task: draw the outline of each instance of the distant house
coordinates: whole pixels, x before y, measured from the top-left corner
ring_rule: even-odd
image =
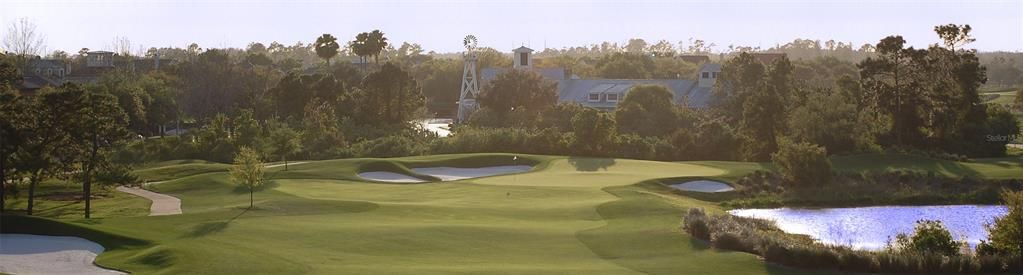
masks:
[[[16,85],[18,90],[24,94],[34,94],[39,90],[47,86],[58,86],[65,82],[71,66],[62,60],[54,59],[43,59],[37,57],[28,61],[26,70],[23,73],[23,79]]]
[[[114,58],[115,54],[113,52],[105,51],[89,51],[86,56],[86,67],[93,68],[110,68],[114,67]]]
[[[711,98],[711,91],[721,70],[720,64],[705,63],[699,70],[696,81],[684,79],[580,79],[576,77],[567,75],[563,68],[532,68],[533,62],[530,56],[533,50],[525,47],[521,47],[513,50],[514,55],[513,68],[485,68],[481,70],[481,87],[485,88],[485,84],[501,73],[512,69],[531,70],[548,79],[558,83],[558,102],[574,102],[583,106],[605,110],[612,110],[616,108],[618,103],[622,101],[632,87],[638,85],[662,85],[672,92],[676,104],[685,104],[692,108],[703,108],[709,106]]]
[[[115,53],[107,51],[89,51],[84,58],[84,62],[71,60],[47,59],[38,58],[30,59],[24,72],[24,78],[18,85],[18,89],[24,93],[31,94],[46,86],[59,86],[67,82],[80,84],[96,82],[101,75],[112,70],[121,69],[139,72],[148,72],[158,70],[172,64],[173,60],[156,57],[152,58],[123,58],[117,61]]]

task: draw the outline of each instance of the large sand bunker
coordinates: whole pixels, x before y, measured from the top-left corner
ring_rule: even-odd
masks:
[[[368,180],[386,182],[409,183],[413,183],[426,182],[424,180],[407,175],[392,172],[379,171],[375,172],[363,172],[358,174],[358,176]]]
[[[727,192],[732,191],[735,189],[727,184],[720,182],[716,181],[704,180],[695,180],[683,183],[670,185],[671,187],[679,190],[697,192],[710,193]]]
[[[443,181],[449,181],[499,175],[527,172],[532,169],[532,166],[524,165],[509,165],[507,166],[496,166],[473,168],[443,167],[435,167],[413,168],[412,170],[420,174],[429,175],[440,179]]]
[[[96,256],[104,251],[103,247],[96,243],[82,238],[63,236],[51,236],[20,234],[0,234],[0,273],[15,274],[126,274],[118,271],[105,269],[93,264]]]

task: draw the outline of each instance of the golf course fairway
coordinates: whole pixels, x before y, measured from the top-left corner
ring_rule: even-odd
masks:
[[[104,245],[107,250],[96,259],[97,265],[138,274],[299,274],[394,274],[485,273],[490,274],[791,274],[803,272],[764,263],[751,254],[716,250],[683,234],[679,226],[684,209],[699,206],[717,214],[723,211],[713,204],[677,195],[669,188],[647,180],[674,177],[712,177],[727,174],[725,170],[694,164],[629,160],[493,154],[479,155],[470,154],[384,159],[359,159],[316,161],[294,166],[285,172],[281,166],[268,169],[269,184],[266,189],[255,193],[255,209],[248,209],[248,192],[233,185],[219,163],[168,163],[166,167],[146,167],[148,174],[164,181],[147,189],[181,198],[183,215],[147,216],[145,211],[113,211],[99,219],[84,220],[64,215],[57,220],[20,216],[4,216],[4,232],[80,236]],[[531,161],[536,168],[526,173],[447,182],[403,183],[374,183],[360,180],[357,175],[363,166],[388,167],[398,173],[411,173],[407,167],[438,165],[461,167],[471,163],[486,165],[515,157]],[[140,198],[117,196],[128,208],[149,208]],[[186,164],[195,174],[173,166]],[[158,171],[185,176],[173,178]],[[117,205],[97,204],[109,208]]]

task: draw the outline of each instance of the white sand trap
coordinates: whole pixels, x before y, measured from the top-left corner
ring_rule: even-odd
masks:
[[[362,178],[374,181],[390,182],[411,183],[426,182],[424,180],[410,176],[402,174],[390,172],[379,171],[377,172],[365,172],[357,174]]]
[[[102,246],[94,242],[82,238],[65,236],[49,236],[22,234],[0,234],[0,273],[19,274],[126,274],[118,271],[105,269],[93,264],[96,256],[105,250]]]
[[[500,175],[526,172],[532,169],[532,166],[524,165],[511,165],[507,166],[498,166],[474,168],[440,167],[412,168],[416,173],[433,176],[445,181],[449,181],[467,179],[480,177]]]
[[[710,193],[724,192],[733,191],[734,188],[724,183],[715,181],[705,180],[696,180],[678,184],[674,184],[670,185],[671,187],[679,190],[688,191]]]

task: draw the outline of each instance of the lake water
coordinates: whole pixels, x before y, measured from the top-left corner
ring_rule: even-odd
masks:
[[[885,247],[889,239],[893,240],[898,233],[912,233],[917,219],[941,220],[957,240],[966,240],[972,248],[983,239],[987,239],[987,232],[983,224],[991,223],[996,217],[1007,215],[1007,208],[1003,206],[969,205],[950,205],[948,206],[893,206],[842,208],[826,208],[810,209],[802,208],[746,209],[732,210],[728,212],[737,216],[774,220],[780,229],[789,233],[808,235],[823,243],[845,245],[863,249],[881,249]]]

